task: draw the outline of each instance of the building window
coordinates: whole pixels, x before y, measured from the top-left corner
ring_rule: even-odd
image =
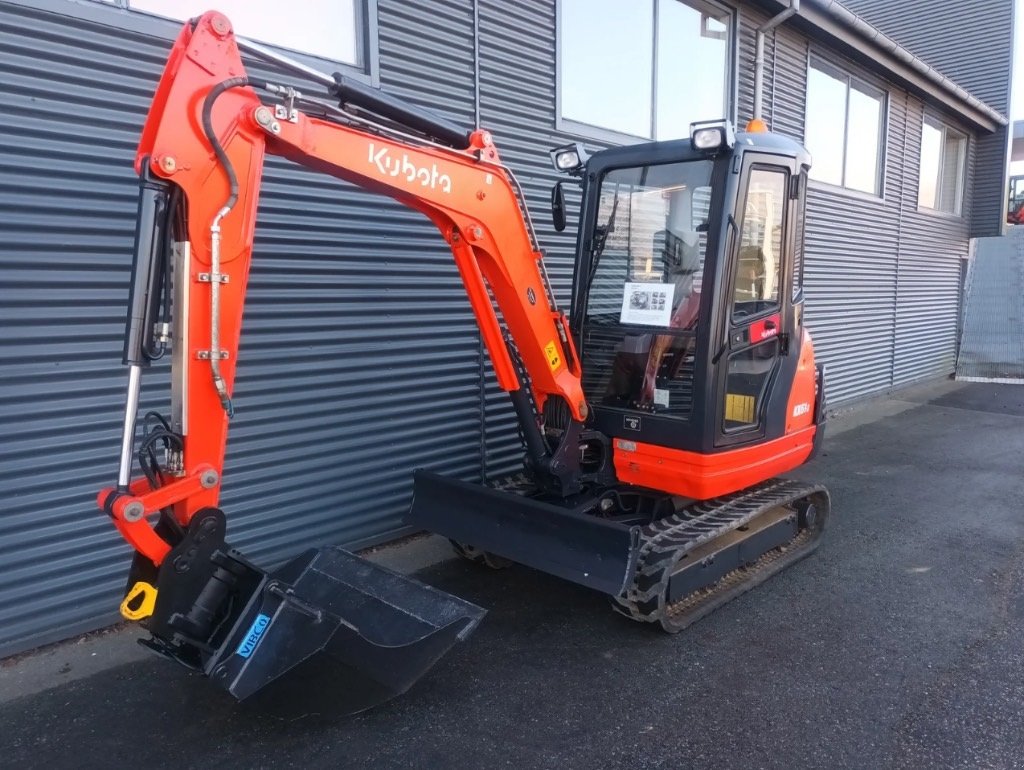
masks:
[[[231,21],[238,35],[263,43],[358,67],[363,67],[363,3],[359,0],[292,0],[288,3],[277,0],[218,0],[212,4],[209,0],[118,0],[117,4],[131,9],[178,20],[199,16],[213,7],[225,14]]]
[[[929,117],[925,117],[922,126],[918,206],[957,215],[962,213],[967,140],[966,135]]]
[[[604,131],[630,138],[665,140],[689,136],[690,122],[730,117],[732,38],[733,22],[731,12],[704,0],[560,0],[558,25],[560,73],[558,87],[562,128],[579,133],[600,135]]]
[[[881,193],[881,172],[883,164],[884,96],[883,92],[823,62],[812,60],[808,71],[805,143],[813,158],[809,178],[850,189],[877,195]]]

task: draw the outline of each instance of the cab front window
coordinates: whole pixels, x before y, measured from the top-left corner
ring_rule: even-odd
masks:
[[[584,329],[588,365],[584,378],[585,392],[594,403],[662,412],[670,416],[688,417],[691,409],[695,338],[700,319],[700,300],[711,198],[712,161],[695,161],[618,169],[608,172],[601,181],[592,251]]]

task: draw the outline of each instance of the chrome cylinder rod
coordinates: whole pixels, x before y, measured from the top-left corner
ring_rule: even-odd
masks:
[[[127,490],[131,480],[131,469],[134,451],[135,430],[139,401],[141,378],[141,366],[132,364],[129,368],[129,378],[127,392],[118,478],[118,491],[123,492]]]
[[[283,55],[250,40],[236,36],[235,40],[239,48],[250,53],[256,57],[265,61],[276,64],[295,73],[303,75],[327,86],[335,86],[335,77]]]

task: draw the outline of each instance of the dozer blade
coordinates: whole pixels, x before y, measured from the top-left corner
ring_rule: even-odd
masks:
[[[614,596],[622,591],[633,572],[638,549],[639,527],[632,527],[519,494],[469,483],[420,470],[414,476],[414,500],[406,519],[407,523],[556,576]]]
[[[236,552],[223,547],[223,513],[209,508],[211,516],[194,519],[185,540],[173,550],[158,574],[159,597],[154,615],[144,623],[154,636],[146,645],[203,673],[240,700],[261,693],[260,702],[298,701],[300,706],[314,702],[337,713],[350,713],[368,708],[406,691],[458,641],[466,639],[485,614],[484,609],[336,547],[312,548],[268,575]],[[205,580],[191,578],[196,572],[206,572]]]

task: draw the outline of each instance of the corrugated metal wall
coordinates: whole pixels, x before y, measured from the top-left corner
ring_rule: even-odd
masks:
[[[130,553],[94,505],[92,495],[114,475],[125,373],[119,362],[136,197],[132,160],[138,132],[176,24],[168,24],[163,39],[138,31],[127,12],[98,5],[44,0],[72,17],[0,1],[0,108],[19,117],[0,126],[0,313],[5,329],[0,387],[0,488],[4,505],[0,523],[0,656],[111,621]],[[497,389],[449,253],[427,221],[395,204],[279,161],[270,161],[264,188],[236,392],[238,411],[229,445],[224,496],[234,543],[266,564],[313,543],[363,544],[397,531],[409,494],[412,468],[426,466],[474,480],[516,467],[521,454],[507,397]],[[916,175],[920,104],[891,89],[887,189],[881,202],[818,190],[811,195],[807,258],[808,312],[823,360],[830,365],[833,403],[951,368],[959,255],[967,245],[963,223],[916,213]],[[578,138],[555,130],[555,4],[550,0],[508,3],[497,0],[378,0],[379,78],[386,89],[470,125],[477,112],[525,189],[560,302],[569,303],[574,226],[556,235],[548,215],[549,147]],[[807,41],[786,27],[769,43],[768,114],[777,129],[801,138]],[[740,11],[738,120],[750,117],[753,28],[764,16]],[[154,374],[146,403],[163,408],[166,396]]]
[[[896,303],[896,343],[893,367],[893,384],[897,385],[930,376],[943,376],[951,374],[955,366],[961,295],[961,277],[968,251],[972,206],[977,205],[973,193],[978,187],[972,184],[977,179],[975,143],[971,141],[966,161],[967,185],[962,218],[918,209],[918,182],[917,163],[920,153],[921,127],[925,108],[920,100],[911,96],[904,96],[905,127],[902,132],[905,140],[906,174],[902,182],[902,214],[899,236],[898,281]]]
[[[842,0],[843,4],[992,107],[1008,115],[1013,53],[1014,0],[972,0],[968,3],[939,0]],[[1002,232],[1006,191],[1008,128],[1004,127],[993,134],[981,137],[976,144],[977,179],[988,180],[975,190],[971,234],[975,237],[995,235]]]
[[[0,5],[0,55],[5,65],[0,85],[0,109],[19,118],[0,125],[0,287],[4,336],[0,407],[4,439],[0,447],[0,470],[4,504],[0,525],[0,651],[16,650],[30,642],[72,633],[111,615],[129,552],[89,500],[114,471],[119,405],[123,388],[117,339],[123,331],[135,195],[131,160],[141,118],[162,55],[149,39]],[[98,77],[97,56],[106,60],[105,77]]]
[[[967,253],[971,190],[966,191],[964,218],[917,211],[917,183],[922,113],[922,102],[830,51],[810,45],[807,39],[789,27],[781,27],[767,40],[768,71],[765,78],[766,112],[774,129],[802,140],[808,56],[812,50],[887,93],[888,120],[885,141],[886,161],[880,198],[812,182],[808,197],[805,274],[807,321],[814,337],[818,358],[828,366],[829,403],[836,404],[919,379],[953,372],[959,302],[961,260]],[[768,17],[745,8],[741,15],[740,72],[752,69],[754,31]],[[741,125],[752,113],[752,88],[740,80],[739,120]],[[969,180],[973,172],[974,140],[968,152]]]
[[[5,328],[0,389],[0,485],[5,503],[0,528],[0,655],[113,620],[130,552],[94,504],[94,493],[114,480],[125,375],[120,356],[135,211],[134,148],[149,101],[177,24],[166,24],[168,40],[0,2],[0,109],[19,118],[0,126],[0,314]],[[314,543],[365,543],[399,529],[415,467],[435,467],[465,478],[480,478],[480,355],[477,331],[449,252],[428,220],[392,202],[274,159],[267,167],[244,327],[223,496],[233,542],[259,562],[272,563]],[[470,126],[474,115],[472,3],[380,1],[379,8],[380,79],[384,87]],[[163,407],[162,372],[149,376],[149,405]],[[126,13],[99,8],[115,22]]]

